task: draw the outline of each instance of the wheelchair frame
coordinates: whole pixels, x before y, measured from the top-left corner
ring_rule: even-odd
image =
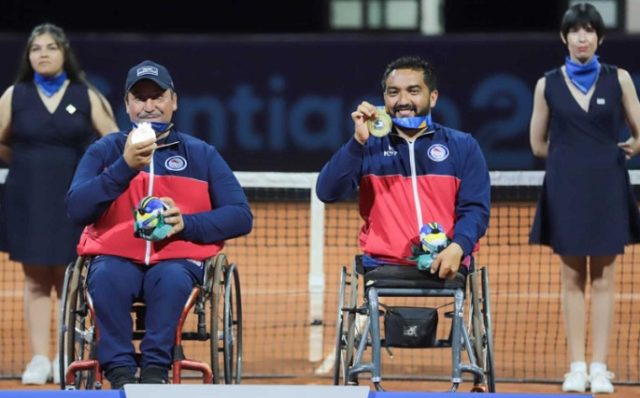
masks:
[[[451,392],[456,392],[463,380],[462,373],[472,373],[473,379],[472,392],[495,392],[495,378],[488,275],[486,267],[478,269],[472,268],[461,286],[454,287],[422,288],[413,288],[392,286],[378,287],[373,284],[364,288],[365,298],[364,303],[358,307],[358,276],[365,274],[356,258],[349,273],[345,267],[341,268],[336,329],[334,375],[333,384],[358,384],[358,374],[365,372],[371,373],[371,379],[377,391],[383,391],[381,371],[381,349],[385,341],[381,339],[379,297],[453,297],[453,310],[450,314],[452,322],[449,340],[438,340],[437,345],[429,348],[452,347],[452,363]],[[366,347],[371,347],[371,362],[365,363],[363,358]],[[364,326],[358,331],[361,322],[357,322],[357,315],[365,316]],[[464,319],[465,306],[468,306],[468,322],[465,328]],[[466,351],[468,362],[462,362],[462,350]],[[469,300],[465,300],[467,285],[469,292]],[[480,273],[481,287],[478,286],[478,273]]]
[[[202,372],[203,383],[240,383],[242,375],[242,310],[240,282],[237,266],[229,262],[224,254],[220,253],[204,262],[203,285],[195,285],[184,307],[175,332],[175,342],[172,367],[172,383],[181,383],[181,370],[194,370]],[[101,367],[96,358],[96,343],[100,337],[100,333],[95,324],[95,314],[91,298],[87,293],[86,284],[91,257],[80,257],[73,263],[69,264],[65,272],[62,296],[60,302],[59,333],[60,388],[64,390],[85,389],[103,389],[103,379]],[[210,360],[212,365],[202,362],[185,358],[182,342],[191,340],[209,341]],[[146,308],[143,303],[135,302],[131,312],[135,314],[133,336],[133,340],[140,340],[144,335],[144,317]],[[197,315],[197,331],[183,331],[184,324],[191,309]]]

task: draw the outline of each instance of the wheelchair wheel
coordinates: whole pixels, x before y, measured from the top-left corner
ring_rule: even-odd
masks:
[[[481,287],[479,287],[477,272],[470,273],[470,333],[471,345],[477,361],[477,365],[484,370],[484,380],[475,380],[475,385],[479,387],[485,384],[488,392],[495,393],[495,379],[493,357],[493,345],[491,325],[487,275],[484,267],[478,271],[481,273]]]
[[[90,258],[79,257],[76,261],[68,266],[65,272],[60,308],[59,326],[58,330],[59,336],[60,385],[61,389],[100,389],[101,385],[96,382],[96,376],[93,370],[76,371],[74,385],[66,385],[66,370],[73,361],[95,359],[96,351],[94,336],[94,322],[87,303],[84,289],[90,262]]]
[[[485,267],[481,270],[482,274],[482,290],[483,302],[482,310],[486,336],[487,355],[486,362],[486,368],[487,376],[490,392],[495,392],[495,369],[494,360],[492,322],[491,315],[490,294],[487,268]]]
[[[346,384],[357,384],[357,380],[351,380],[349,377],[349,371],[353,364],[355,352],[356,318],[356,311],[358,289],[357,284],[357,275],[354,264],[351,274],[347,273],[346,268],[342,267],[340,278],[338,305],[338,315],[336,323],[336,335],[333,385]],[[347,293],[347,284],[350,290]],[[345,320],[345,311],[346,313],[346,323]]]
[[[243,349],[242,330],[242,310],[239,274],[235,264],[229,264],[226,256],[220,254],[214,259],[214,264],[212,293],[210,297],[211,307],[211,360],[214,379],[214,383],[237,384],[241,383],[242,369],[242,353]]]
[[[341,365],[342,360],[343,346],[346,345],[346,339],[343,331],[344,319],[343,309],[346,286],[346,268],[342,267],[340,275],[339,284],[338,307],[336,322],[336,333],[334,359],[334,368],[333,385],[340,385],[340,377],[342,372],[342,381],[346,380],[345,367]]]

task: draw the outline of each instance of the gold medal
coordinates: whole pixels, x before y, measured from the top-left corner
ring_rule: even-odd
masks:
[[[370,119],[367,121],[369,132],[374,136],[378,137],[382,137],[386,135],[391,131],[392,125],[392,121],[390,116],[385,111],[384,107],[377,107],[376,116],[374,119]]]

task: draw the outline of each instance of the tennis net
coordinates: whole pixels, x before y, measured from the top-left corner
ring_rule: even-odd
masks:
[[[244,375],[259,377],[327,377],[331,375],[340,266],[348,266],[358,251],[357,235],[361,224],[356,199],[325,205],[316,199],[314,189],[317,173],[286,173],[240,172],[236,173],[250,200],[255,219],[252,234],[227,242],[224,252],[239,267],[243,299]],[[543,176],[542,172],[497,172],[492,172],[492,204],[490,226],[487,234],[481,241],[476,263],[489,269],[492,306],[496,375],[499,380],[528,381],[560,381],[568,366],[560,297],[560,261],[547,247],[528,244],[528,237]],[[640,310],[640,294],[634,286],[640,286],[640,271],[635,267],[640,261],[640,249],[632,244],[618,260],[616,275],[615,317],[612,329],[608,363],[618,383],[637,383],[640,378]],[[30,357],[22,309],[22,270],[1,253],[0,287],[4,298],[0,302],[0,312],[4,315],[0,327],[0,377],[17,377]],[[450,373],[451,356],[447,350],[431,349],[427,350],[395,350],[393,359],[383,358],[385,378],[446,378]],[[185,350],[188,355],[205,361],[208,357],[208,346],[189,342]],[[634,187],[640,186],[640,172],[632,171]],[[588,333],[587,354],[589,359],[591,337]],[[53,333],[51,355],[55,351]]]

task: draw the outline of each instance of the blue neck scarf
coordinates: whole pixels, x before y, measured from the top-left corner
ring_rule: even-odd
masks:
[[[402,128],[415,129],[421,129],[426,127],[431,130],[432,122],[431,115],[430,113],[424,116],[419,116],[399,118],[392,118],[393,123],[397,126]]]
[[[582,92],[586,94],[596,81],[600,70],[600,64],[598,60],[599,56],[594,55],[592,59],[585,64],[576,63],[567,56],[565,60],[565,66],[566,72],[571,82]]]
[[[59,91],[63,84],[67,80],[67,75],[65,71],[56,76],[51,77],[47,77],[40,74],[34,71],[34,82],[48,98],[52,96]]]
[[[160,122],[150,122],[151,126],[155,132],[156,136],[163,133],[167,131],[174,126],[173,125],[173,124],[169,122],[170,123]],[[134,129],[138,127],[136,123],[132,123]]]

